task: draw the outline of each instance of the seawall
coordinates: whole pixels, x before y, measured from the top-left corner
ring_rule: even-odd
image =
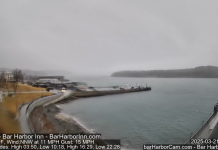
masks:
[[[26,118],[30,128],[31,128],[32,133],[89,133],[87,130],[82,127],[69,115],[61,113],[59,108],[55,105],[53,104],[54,100],[60,100],[68,98],[72,92],[68,90],[68,93],[62,94],[64,93],[59,93],[55,95],[42,98],[35,100],[29,104],[26,110]],[[50,104],[45,106],[44,105],[48,103]]]
[[[124,94],[128,93],[137,92],[150,91],[151,89],[151,87],[147,87],[147,88],[136,89],[124,90],[118,90],[102,91],[78,91],[73,93],[72,95],[67,98],[61,100],[55,103],[61,104],[63,103],[67,103],[71,101],[76,100],[80,98],[86,98],[91,97],[104,96],[109,95],[120,94]]]
[[[103,96],[105,95],[120,94],[136,92],[149,91],[152,89],[149,87],[145,88],[137,89],[125,90],[103,91],[90,91],[78,92],[74,92],[70,94],[55,96],[52,99],[51,97],[46,99],[47,100],[37,100],[28,106],[27,113],[27,119],[31,128],[33,133],[44,134],[56,133],[56,134],[60,133],[64,134],[93,134],[88,130],[86,129],[78,123],[72,118],[72,116],[62,113],[60,109],[54,104],[59,103],[66,102],[69,100],[73,100],[78,99],[82,97],[86,97]],[[101,140],[95,140],[96,145],[105,145],[104,141],[100,139]]]
[[[81,126],[69,115],[61,113],[60,109],[55,105],[53,104],[58,103],[63,103],[81,98],[82,97],[86,97],[103,96],[105,95],[120,94],[136,92],[149,91],[152,89],[149,87],[145,87],[147,88],[142,88],[126,90],[101,91],[90,91],[70,92],[53,96],[49,96],[49,97],[36,100],[29,104],[27,108],[26,113],[27,120],[31,129],[33,133],[86,133],[90,133],[90,132]]]
[[[119,94],[129,93],[136,92],[149,91],[152,89],[149,87],[145,88],[138,89],[122,90],[117,90],[101,91],[88,91],[74,92],[72,96],[75,97],[87,97],[102,96],[106,95]]]

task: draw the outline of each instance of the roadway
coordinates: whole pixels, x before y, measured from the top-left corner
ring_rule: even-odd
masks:
[[[61,92],[56,90],[51,90],[53,91],[49,91],[56,94],[56,95],[49,96],[38,99],[35,101],[28,103],[22,106],[20,110],[19,123],[20,121],[21,128],[24,134],[25,133],[29,133],[29,134],[33,132],[31,130],[29,124],[27,120],[27,116],[29,115],[29,112],[33,110],[35,106],[38,106],[44,103],[52,100],[62,96],[63,95],[65,95]],[[31,105],[34,105],[34,107],[29,106],[30,104],[31,103]],[[28,113],[27,110],[27,109],[29,109]]]

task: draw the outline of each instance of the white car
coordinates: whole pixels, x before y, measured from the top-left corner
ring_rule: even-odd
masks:
[[[64,94],[66,91],[66,90],[63,86],[62,91]]]

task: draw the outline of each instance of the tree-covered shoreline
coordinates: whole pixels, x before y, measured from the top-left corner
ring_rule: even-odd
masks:
[[[132,71],[128,70],[115,72],[110,75],[113,77],[145,77],[164,78],[218,78],[218,67],[214,66],[200,66],[198,67],[186,69],[180,69],[162,70],[144,70]]]

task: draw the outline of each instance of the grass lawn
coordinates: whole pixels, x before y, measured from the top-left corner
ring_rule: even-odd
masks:
[[[15,115],[14,115],[9,112],[5,111],[1,109],[0,110],[0,133],[22,133],[20,126],[19,121],[15,119]]]
[[[17,91],[17,92],[21,92],[36,91],[46,91],[46,89],[44,88],[37,87],[33,87],[29,85],[22,84],[18,84]],[[11,92],[13,91],[13,88],[11,83],[8,83],[7,86],[7,90]]]
[[[12,97],[5,97],[1,103],[0,101],[0,133],[22,133],[20,126],[19,121],[15,119],[17,114],[19,113],[19,106],[23,103],[31,102],[32,101],[36,99],[41,97],[42,95],[45,96],[53,95],[53,93],[45,92],[41,93],[18,93]],[[45,89],[43,88],[37,88],[26,85],[19,84],[18,87],[17,91],[23,92],[26,91],[45,91]],[[10,85],[8,85],[8,86],[10,90]]]

